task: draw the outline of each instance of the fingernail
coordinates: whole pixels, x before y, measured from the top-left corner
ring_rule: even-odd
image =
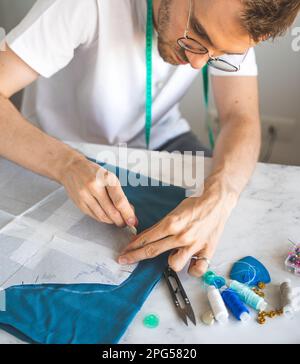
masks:
[[[124,257],[119,257],[118,261],[120,263],[118,264],[124,265],[128,264],[128,262],[126,258]]]
[[[136,218],[130,218],[127,222],[128,225],[134,227],[136,223]]]

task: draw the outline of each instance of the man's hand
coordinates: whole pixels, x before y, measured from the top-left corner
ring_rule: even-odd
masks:
[[[130,204],[123,191],[119,180],[115,175],[96,164],[82,157],[71,161],[64,171],[60,181],[64,186],[69,196],[84,213],[101,222],[109,224],[114,224],[119,227],[134,226],[137,224],[133,206]]]
[[[200,197],[192,197],[185,200],[173,211],[169,214],[160,222],[136,237],[128,246],[119,258],[119,264],[131,264],[143,260],[153,258],[167,251],[173,251],[169,258],[169,264],[172,269],[176,271],[182,270],[186,264],[190,261],[193,256],[203,257],[211,259],[215,251],[219,239],[224,229],[225,224],[229,216],[237,201],[237,197],[234,192],[230,189],[229,185],[225,187],[223,182],[216,176],[211,176],[206,182],[204,194]],[[189,273],[194,276],[199,277],[205,273],[208,267],[206,260],[192,260],[189,269]]]

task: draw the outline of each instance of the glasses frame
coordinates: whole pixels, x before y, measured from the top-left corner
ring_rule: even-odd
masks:
[[[188,19],[186,27],[184,34],[185,35],[177,40],[177,44],[183,49],[194,54],[199,54],[203,55],[208,54],[208,59],[207,64],[210,66],[214,68],[222,71],[231,73],[232,72],[238,72],[240,69],[241,65],[238,66],[234,65],[227,61],[219,57],[213,57],[209,56],[209,50],[198,41],[193,38],[189,37],[190,25],[191,18],[192,12],[192,4],[193,6],[192,0],[189,0],[189,12]],[[185,40],[190,40],[194,42],[199,45],[199,50],[195,50],[191,49],[184,44]],[[216,65],[215,62],[220,62],[221,64],[224,63],[224,65],[230,66],[233,70],[229,70]],[[241,64],[243,63],[248,54],[249,50],[250,49],[248,49],[244,56],[243,61],[242,59]]]

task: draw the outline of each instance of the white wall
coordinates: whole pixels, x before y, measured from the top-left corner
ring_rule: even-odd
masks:
[[[292,49],[292,36],[290,31],[287,35],[272,42],[267,42],[259,46],[256,51],[260,76],[259,74],[262,120],[265,116],[277,119],[290,119],[295,120],[295,129],[291,136],[291,140],[286,142],[276,142],[272,156],[271,161],[275,163],[293,164],[300,165],[300,60],[300,52],[294,52]],[[200,76],[183,100],[182,105],[182,110],[184,114],[189,120],[195,132],[207,143],[207,138],[205,128],[203,124],[203,106],[199,108],[199,102],[202,98],[202,82]],[[300,27],[300,16],[293,27]]]
[[[271,161],[279,163],[294,164],[300,165],[300,152],[299,148],[300,142],[300,52],[293,52],[291,47],[292,39],[291,32],[284,37],[277,40],[273,43],[269,42],[262,45],[257,48],[257,56],[260,72],[261,114],[269,117],[293,119],[297,122],[293,135],[290,141],[281,143],[276,142]],[[203,106],[201,106],[202,94],[202,82],[200,76],[190,90],[182,102],[182,111],[191,124],[193,129],[196,133],[204,142],[208,143],[204,123],[203,124],[204,116]],[[0,0],[0,25],[8,31],[19,22],[36,0]],[[295,25],[300,27],[300,16]]]
[[[0,26],[5,28],[8,31],[21,20],[28,10],[34,4],[35,0],[0,0]]]

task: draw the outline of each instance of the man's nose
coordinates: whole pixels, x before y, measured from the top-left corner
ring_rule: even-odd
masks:
[[[188,58],[189,62],[194,69],[202,69],[207,63],[209,59],[209,58],[208,54],[196,54],[186,51],[186,57]]]

